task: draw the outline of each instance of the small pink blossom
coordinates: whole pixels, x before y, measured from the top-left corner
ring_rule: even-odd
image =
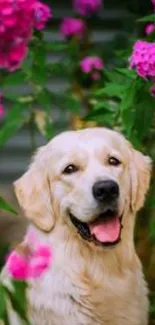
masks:
[[[4,115],[4,108],[2,104],[2,96],[0,93],[0,120]]]
[[[37,30],[41,30],[45,28],[45,25],[48,19],[49,20],[51,17],[51,12],[50,8],[46,5],[40,2],[37,2],[35,6],[34,7],[34,25]]]
[[[148,24],[145,29],[146,36],[147,35],[148,35],[152,33],[154,30],[155,32],[155,24]]]
[[[48,244],[38,242],[36,239],[36,236],[32,236],[32,234],[28,234],[28,236],[25,241],[21,247],[19,251],[14,251],[10,254],[7,260],[6,266],[9,274],[15,279],[20,280],[27,280],[29,279],[38,277],[42,275],[50,266],[52,258],[52,254],[51,249]]]
[[[81,19],[75,18],[65,17],[61,23],[60,27],[60,31],[62,35],[63,36],[67,38],[75,36],[75,35],[81,37],[84,33],[86,29],[86,27],[85,23]]]
[[[97,57],[88,56],[83,58],[80,63],[80,67],[83,72],[90,75],[93,80],[99,80],[101,76],[101,71],[103,70],[104,66],[104,64],[102,58],[95,56]]]
[[[13,251],[8,258],[7,263],[7,269],[9,273],[14,279],[23,280],[27,280],[28,278],[28,264],[24,256],[15,251]]]
[[[141,40],[137,41],[136,42],[134,45],[132,54],[130,58],[130,67],[131,69],[135,69],[137,73],[140,77],[145,78],[153,79],[155,76],[155,43],[151,43],[146,41],[139,41]]]
[[[84,16],[93,14],[99,11],[101,7],[102,3],[102,0],[73,0],[73,6],[74,10],[78,12],[80,15]]]

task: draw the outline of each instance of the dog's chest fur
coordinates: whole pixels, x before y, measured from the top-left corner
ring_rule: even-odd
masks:
[[[142,281],[142,274],[140,268],[136,275],[130,270],[126,269],[123,273],[115,272],[108,273],[106,269],[101,265],[95,266],[96,261],[92,259],[85,267],[81,259],[78,264],[75,257],[65,261],[61,264],[55,262],[43,278],[32,283],[32,286],[29,292],[30,310],[30,315],[32,318],[32,325],[95,325],[147,325],[147,311],[148,305],[146,295],[146,289],[144,281]]]

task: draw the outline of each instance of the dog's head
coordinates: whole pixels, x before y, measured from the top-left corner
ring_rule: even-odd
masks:
[[[58,224],[65,224],[71,232],[79,233],[80,240],[91,242],[95,245],[113,245],[119,242],[122,236],[121,235],[127,226],[125,221],[136,213],[143,206],[145,195],[149,186],[151,163],[150,158],[133,149],[126,139],[118,133],[104,128],[95,128],[75,132],[71,131],[62,134],[56,137],[49,143],[40,149],[36,155],[34,161],[27,172],[15,183],[15,189],[20,204],[24,211],[26,216],[36,224],[41,230],[49,232]]]

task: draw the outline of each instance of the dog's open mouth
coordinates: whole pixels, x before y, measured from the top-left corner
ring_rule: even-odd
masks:
[[[95,221],[88,223],[84,223],[79,220],[74,216],[70,213],[70,218],[72,222],[77,229],[82,238],[89,241],[93,241],[94,243],[107,246],[116,244],[120,241],[121,237],[121,231],[122,227],[121,222],[122,217],[118,217],[117,211],[111,210],[107,210],[107,211],[99,215],[95,220]]]

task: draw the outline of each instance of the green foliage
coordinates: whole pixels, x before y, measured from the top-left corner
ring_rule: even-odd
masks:
[[[10,308],[10,304],[14,311],[22,321],[20,322],[26,325],[30,325],[27,314],[27,306],[26,293],[27,285],[25,282],[21,281],[16,281],[12,280],[11,283],[12,288],[10,290],[7,285],[3,284],[0,283],[0,302],[1,300],[0,309],[0,320],[4,320],[5,325],[10,325],[9,312]]]
[[[1,320],[4,319],[6,312],[7,308],[6,307],[6,301],[5,290],[2,284],[0,284],[0,318]]]
[[[137,20],[140,22],[155,22],[155,14],[151,14],[151,15],[146,16],[140,19]]]
[[[28,115],[25,109],[25,106],[17,102],[12,105],[12,109],[9,111],[5,124],[1,127],[0,132],[0,147],[3,147],[10,138],[27,122],[28,116]]]
[[[9,205],[11,204],[8,204],[0,195],[0,209],[7,211],[14,214],[17,214],[15,210]]]
[[[26,282],[22,281],[17,281],[13,280],[12,282],[13,290],[8,289],[8,287],[4,285],[4,289],[9,300],[11,304],[13,309],[19,316],[24,323],[24,324],[29,325],[30,325],[27,314],[27,307],[26,292],[27,286]]]

